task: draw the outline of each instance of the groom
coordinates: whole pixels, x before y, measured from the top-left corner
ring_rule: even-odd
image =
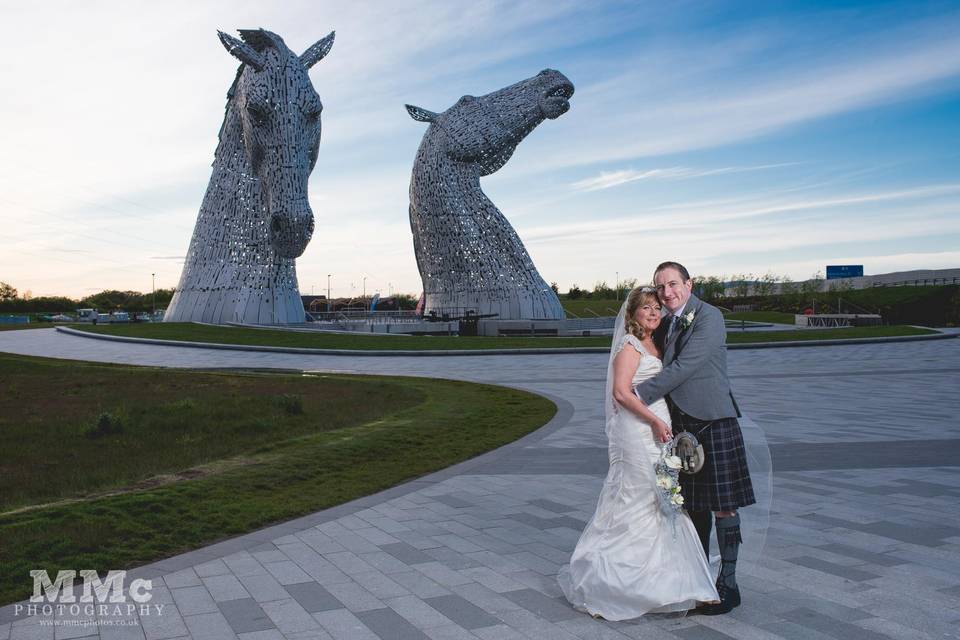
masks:
[[[655,269],[654,282],[659,299],[669,313],[652,336],[663,354],[664,369],[658,375],[635,387],[634,392],[647,405],[665,396],[670,409],[674,431],[690,431],[703,446],[705,457],[703,468],[694,475],[681,474],[681,486],[685,506],[699,534],[705,553],[709,558],[709,545],[714,513],[716,518],[717,539],[722,561],[716,586],[722,602],[697,609],[698,614],[714,615],[727,613],[742,602],[735,573],[741,535],[738,508],[755,503],[741,431],[737,419],[740,413],[732,394],[727,376],[724,320],[719,310],[692,295],[692,281],[686,268],[676,262],[664,262]]]

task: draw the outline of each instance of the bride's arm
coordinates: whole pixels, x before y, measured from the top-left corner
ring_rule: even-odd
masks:
[[[641,353],[632,348],[623,348],[615,357],[613,365],[613,373],[614,377],[613,390],[614,399],[623,407],[635,414],[650,425],[657,440],[661,442],[668,442],[672,436],[671,427],[654,413],[632,391],[632,379],[641,360]]]

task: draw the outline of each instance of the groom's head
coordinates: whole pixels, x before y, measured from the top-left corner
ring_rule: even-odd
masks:
[[[686,268],[677,262],[669,261],[659,264],[654,274],[654,283],[660,301],[671,313],[675,313],[684,307],[692,292],[692,281]]]

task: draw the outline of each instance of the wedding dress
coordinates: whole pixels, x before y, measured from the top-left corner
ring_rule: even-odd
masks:
[[[576,609],[614,621],[636,618],[645,614],[683,611],[694,608],[698,603],[719,600],[711,571],[694,526],[683,510],[672,516],[664,513],[658,500],[654,466],[661,452],[650,425],[612,400],[612,362],[619,350],[625,348],[635,349],[642,355],[631,384],[636,385],[660,372],[663,366],[658,357],[646,352],[636,336],[627,334],[615,337],[608,370],[606,431],[608,439],[609,468],[594,515],[583,532],[567,566],[561,569],[558,579],[562,591]],[[661,398],[648,408],[669,424],[670,418],[666,403]]]

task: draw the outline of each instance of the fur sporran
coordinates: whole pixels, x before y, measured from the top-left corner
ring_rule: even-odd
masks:
[[[675,435],[674,442],[674,454],[681,459],[681,472],[688,474],[694,474],[700,471],[704,465],[705,457],[703,447],[692,433],[685,431],[681,431]]]

